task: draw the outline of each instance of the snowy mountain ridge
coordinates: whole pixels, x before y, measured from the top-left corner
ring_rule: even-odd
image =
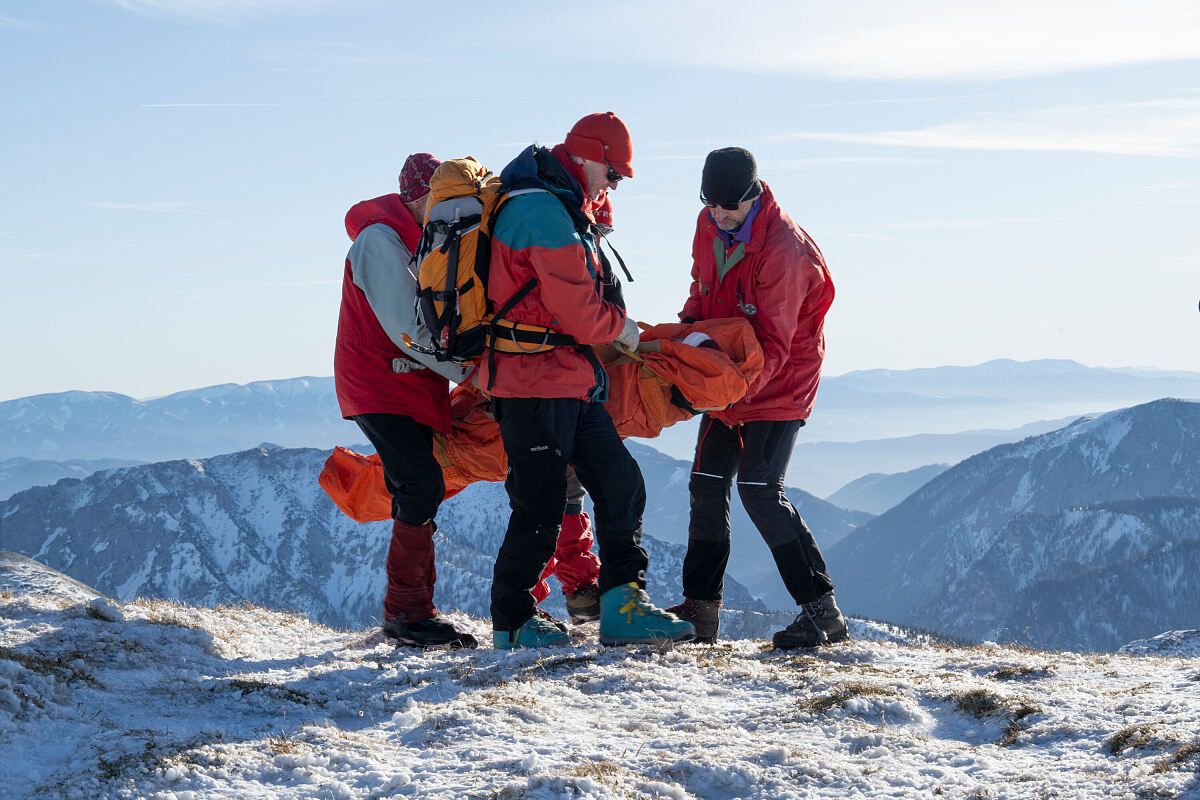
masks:
[[[1039,646],[1109,648],[1164,629],[1188,626],[1171,622],[1200,614],[1200,580],[1193,575],[1200,529],[1200,401],[1162,400],[1073,423],[1061,430],[983,452],[939,475],[897,506],[868,523],[831,550],[830,560],[839,578],[839,596],[853,612],[935,629],[948,634],[976,639],[1022,637]]]
[[[23,491],[0,505],[0,548],[26,554],[123,601],[139,595],[214,606],[241,602],[303,612],[334,627],[362,627],[378,617],[385,580],[383,565],[391,531],[391,521],[360,524],[343,515],[316,484],[326,450],[261,448],[205,459],[178,460],[109,471]],[[492,565],[508,520],[509,508],[503,485],[479,483],[444,503],[438,515],[436,604],[482,616],[488,613]],[[770,614],[738,581],[727,581],[726,627],[731,635],[761,633],[789,622],[792,614]],[[644,543],[652,558],[647,577],[651,594],[663,605],[676,602],[684,549],[647,535]],[[546,607],[563,615],[562,593],[554,591]]]

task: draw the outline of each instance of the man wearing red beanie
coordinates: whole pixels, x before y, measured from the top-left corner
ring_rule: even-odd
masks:
[[[569,464],[594,500],[596,538],[600,549],[600,642],[607,644],[693,638],[693,626],[651,605],[644,591],[647,556],[641,545],[641,520],[646,498],[640,470],[621,440],[604,406],[609,379],[591,346],[616,342],[632,350],[640,339],[637,325],[605,289],[611,283],[599,254],[594,215],[621,180],[633,177],[631,139],[624,123],[611,112],[587,115],[573,126],[564,143],[550,149],[533,144],[502,170],[501,181],[510,195],[493,231],[488,297],[498,311],[492,327],[502,336],[507,326],[546,331],[544,340],[554,347],[525,353],[490,352],[483,360],[477,379],[490,395],[510,466],[506,484],[512,512],[494,569],[491,603],[494,646],[504,649],[564,645],[568,637],[551,622],[536,614],[532,590],[555,551],[566,501],[566,471]]]
[[[691,512],[688,548],[683,567],[684,602],[670,610],[695,624],[699,641],[715,641],[718,632],[724,573],[730,552],[729,500],[734,474],[744,508],[770,548],[783,582],[802,610],[791,625],[775,634],[774,645],[780,648],[813,647],[847,639],[847,625],[834,600],[833,586],[815,538],[784,493],[783,479],[798,432],[813,409],[824,355],[823,321],[834,297],[834,287],[821,253],[810,237],[779,207],[769,186],[759,179],[753,155],[742,147],[728,147],[710,152],[703,168],[700,198],[704,206],[699,215],[693,245],[692,284],[680,317],[684,321],[737,317],[749,320],[764,353],[764,366],[743,400],[724,410],[703,416],[689,486]]]
[[[346,215],[346,229],[353,243],[346,259],[334,362],[335,388],[343,418],[353,419],[375,447],[383,466],[386,487],[392,496],[393,531],[386,563],[387,581],[382,629],[389,637],[414,646],[476,647],[474,636],[456,629],[432,604],[436,576],[433,540],[435,514],[445,494],[443,471],[433,455],[433,431],[450,431],[448,383],[465,381],[468,372],[404,345],[404,337],[428,342],[428,335],[414,317],[416,278],[408,265],[421,235],[432,173],[442,163],[426,152],[408,157],[399,177],[399,192],[356,203]]]

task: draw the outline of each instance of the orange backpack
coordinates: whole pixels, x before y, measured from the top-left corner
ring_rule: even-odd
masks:
[[[513,323],[503,320],[504,315],[535,286],[535,278],[528,282],[494,314],[487,297],[492,234],[497,216],[510,196],[503,188],[500,179],[472,156],[443,162],[432,175],[423,234],[413,258],[418,267],[417,317],[433,340],[428,348],[408,343],[444,362],[469,363],[477,361],[485,348],[504,353],[542,353],[561,345],[574,345],[570,337],[540,326]]]

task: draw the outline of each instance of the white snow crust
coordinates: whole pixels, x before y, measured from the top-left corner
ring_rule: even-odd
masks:
[[[570,647],[516,652],[395,650],[373,631],[336,631],[299,617],[247,606],[203,608],[142,599],[112,607],[49,591],[8,591],[0,595],[0,795],[13,798],[147,798],[153,800],[296,798],[715,798],[1195,798],[1199,795],[1200,658],[1056,653],[991,645],[963,648],[912,641],[888,626],[855,624],[853,642],[814,651],[775,652],[761,640],[655,647],[602,648],[590,628],[577,629]],[[487,641],[486,622],[456,614],[453,618]]]

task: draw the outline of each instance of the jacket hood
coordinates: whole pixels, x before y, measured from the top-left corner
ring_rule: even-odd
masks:
[[[401,228],[415,224],[419,230],[421,222],[416,220],[397,194],[393,193],[358,202],[348,211],[345,220],[346,230],[351,242],[355,240],[361,231],[372,224],[381,223],[388,224],[399,232]]]
[[[583,211],[585,204],[585,193],[580,183],[561,164],[553,151],[535,143],[525,149],[501,171],[501,181],[506,191],[534,188],[546,190],[555,195],[567,210],[580,228],[585,230],[595,221]]]
[[[558,161],[550,149],[535,144],[526,148],[502,170],[500,177],[505,189],[510,191],[529,188],[539,188],[548,190],[557,195],[564,204],[577,209],[582,207],[584,199],[584,191],[579,183]]]

